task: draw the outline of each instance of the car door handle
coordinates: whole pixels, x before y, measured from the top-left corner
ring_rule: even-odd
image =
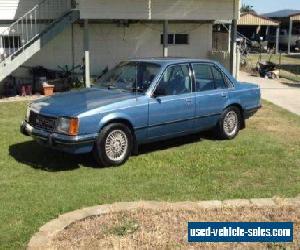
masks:
[[[226,92],[222,92],[221,95],[222,97],[227,98],[227,96],[228,96]]]
[[[192,103],[192,99],[187,99],[185,100],[187,104],[191,104]]]

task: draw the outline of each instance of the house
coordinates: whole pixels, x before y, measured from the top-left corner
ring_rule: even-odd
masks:
[[[0,2],[0,82],[11,74],[17,77],[26,77],[28,73],[28,68],[40,65],[50,69],[55,69],[59,66],[67,65],[71,68],[76,65],[84,64],[86,85],[89,86],[91,76],[98,76],[107,66],[111,67],[120,61],[128,58],[147,57],[159,57],[163,56],[180,57],[209,58],[213,49],[212,35],[214,23],[218,20],[224,20],[232,24],[231,43],[230,70],[234,72],[236,24],[239,14],[240,0],[234,0],[99,0],[44,0],[40,2],[36,0],[6,0]]]

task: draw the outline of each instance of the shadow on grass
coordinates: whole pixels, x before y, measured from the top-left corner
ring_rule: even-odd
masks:
[[[139,147],[139,155],[147,154],[152,152],[166,150],[172,148],[176,148],[181,146],[190,144],[198,142],[200,142],[204,139],[209,140],[217,140],[211,131],[207,131],[205,132],[199,133],[181,137],[176,138],[163,141],[143,145]]]
[[[92,154],[74,155],[69,154],[61,152],[44,147],[40,145],[34,141],[29,141],[16,144],[9,146],[9,153],[15,160],[32,168],[50,172],[71,171],[78,169],[81,167],[100,168],[99,167],[94,159]],[[140,146],[139,151],[139,155],[147,154],[152,152],[164,150],[172,148],[176,148],[185,145],[193,143],[202,141],[204,139],[211,140],[215,140],[214,136],[212,132],[208,131],[200,134],[195,134],[191,135],[149,144]]]
[[[282,82],[282,84],[287,86],[296,88],[300,88],[300,83],[294,83]]]
[[[17,161],[24,164],[28,165],[33,168],[51,172],[65,171],[69,171],[77,169],[81,167],[96,167],[96,164],[91,154],[81,155],[73,155],[61,152],[44,147],[40,145],[34,141],[29,141],[9,146],[9,154]]]
[[[295,54],[285,55],[287,58],[300,59],[300,52],[299,54]]]
[[[299,75],[300,73],[300,65],[294,64],[296,65],[292,64],[282,64],[280,67],[281,70],[284,70],[288,72],[292,73],[296,75]]]

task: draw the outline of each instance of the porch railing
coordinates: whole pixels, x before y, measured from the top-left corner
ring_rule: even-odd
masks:
[[[53,24],[57,19],[61,17],[72,9],[73,5],[73,0],[43,0],[19,18],[3,31],[0,35],[0,63],[8,59],[8,58],[12,58],[16,55],[23,50],[34,40],[41,34],[47,30],[51,24]]]

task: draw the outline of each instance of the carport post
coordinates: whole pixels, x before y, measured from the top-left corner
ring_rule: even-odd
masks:
[[[233,21],[232,19],[231,32],[231,37],[230,42],[231,40],[230,49],[230,73],[235,77],[237,72],[236,72],[235,68],[236,66],[236,62],[237,56],[236,58],[237,40],[237,21],[235,18]]]
[[[293,21],[290,17],[289,31],[288,44],[288,54],[292,53],[291,52],[291,48],[292,34],[293,25]]]
[[[90,76],[90,54],[89,37],[89,26],[88,21],[86,18],[84,21],[84,58],[85,76],[85,82],[86,88],[90,88],[91,87]]]
[[[163,26],[163,57],[168,57],[168,20],[165,20]]]
[[[228,51],[230,54],[231,50],[231,23],[228,28]]]
[[[280,32],[280,28],[279,25],[276,29],[276,52],[274,53],[278,54],[279,52],[279,42]]]
[[[271,26],[267,26],[265,32],[266,40],[268,36],[269,35],[270,27]]]

